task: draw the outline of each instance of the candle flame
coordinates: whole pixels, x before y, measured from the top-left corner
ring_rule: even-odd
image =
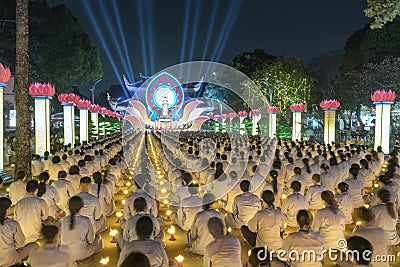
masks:
[[[361,221],[357,221],[356,224],[358,226],[362,225],[361,224]]]
[[[164,200],[163,203],[163,204],[167,205],[168,204],[168,200]]]
[[[175,234],[175,228],[176,227],[172,226],[168,229],[168,233],[172,235],[173,234]]]
[[[165,194],[167,191],[165,188],[162,188],[161,191],[161,193]]]
[[[284,226],[285,230],[287,227],[287,223],[285,221]]]
[[[128,190],[124,190],[123,192],[126,196],[129,192]]]
[[[287,198],[286,194],[282,194],[281,199],[283,200]]]
[[[126,204],[126,200],[122,200],[121,202],[123,206],[124,205]]]
[[[108,256],[105,258],[101,258],[100,262],[103,266],[104,265],[108,264],[109,260],[110,260]]]
[[[114,237],[118,234],[118,230],[116,229],[114,229],[110,228],[110,233],[108,234],[112,237]]]
[[[371,208],[370,207],[370,205],[368,204],[364,204],[364,207],[367,209]]]
[[[121,218],[123,216],[122,212],[117,212],[116,214],[117,218]]]
[[[184,261],[184,257],[181,255],[177,255],[179,256],[175,257],[175,259],[178,263],[182,263]]]
[[[173,213],[172,212],[171,210],[167,210],[166,213],[167,216],[169,216]]]
[[[227,228],[228,233],[231,233],[232,231],[232,227],[228,227],[228,230]]]
[[[6,192],[10,192],[10,188],[6,188]]]
[[[126,186],[131,186],[131,182],[128,181],[126,184]]]
[[[252,251],[250,250],[248,250],[248,257],[250,257]]]

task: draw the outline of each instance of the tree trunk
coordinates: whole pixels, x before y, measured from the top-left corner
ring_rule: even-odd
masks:
[[[16,125],[17,123],[15,139],[16,139],[15,146],[16,157],[15,160],[16,165],[15,168],[15,173],[21,170],[25,171],[27,173],[27,177],[31,177],[31,135],[29,101],[28,87],[29,63],[29,56],[28,52],[29,42],[29,15],[28,0],[16,0],[16,51],[15,74],[16,115]]]

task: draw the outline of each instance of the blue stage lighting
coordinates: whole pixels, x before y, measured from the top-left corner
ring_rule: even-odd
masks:
[[[143,20],[144,22],[143,13],[142,1],[138,0],[137,2],[136,0],[136,8],[138,20],[140,35],[140,41],[142,52],[142,57],[143,61],[144,71],[146,74],[149,73],[149,70],[147,62],[148,55],[147,53],[146,36]]]

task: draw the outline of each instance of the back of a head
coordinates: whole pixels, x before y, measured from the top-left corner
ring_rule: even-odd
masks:
[[[140,241],[141,240],[149,239],[153,231],[153,223],[150,217],[146,216],[141,216],[143,217],[139,218],[136,224],[136,233]]]
[[[354,177],[356,178],[358,176],[359,172],[359,168],[354,167],[352,166],[349,170],[349,171],[353,176]]]
[[[86,164],[84,160],[79,160],[78,162],[78,166],[81,167],[85,167]]]
[[[96,172],[94,173],[93,174],[93,179],[95,183],[100,184],[102,183],[102,179],[103,179],[101,172]]]
[[[338,185],[338,189],[343,193],[347,192],[349,188],[349,185],[348,184],[344,182],[340,182]]]
[[[359,215],[360,219],[366,222],[372,222],[374,219],[374,215],[371,210],[366,208],[367,207],[362,207],[360,210]]]
[[[55,156],[53,156],[52,159],[52,163],[55,164],[60,163],[60,161],[61,161],[59,156],[57,155]]]
[[[211,234],[214,238],[217,238],[224,235],[224,224],[222,220],[220,218],[216,217],[211,217],[208,221],[208,229]]]
[[[147,204],[146,200],[142,197],[139,197],[134,200],[134,207],[136,212],[144,211],[146,208]]]
[[[310,225],[310,216],[307,210],[299,210],[297,214],[296,220],[297,218],[297,223],[298,223],[300,227],[302,227],[306,225]]]
[[[0,223],[3,224],[5,219],[7,215],[7,210],[11,207],[12,203],[10,199],[6,197],[1,197],[0,200]]]
[[[371,258],[370,255],[372,254],[373,250],[372,244],[366,239],[360,236],[351,236],[347,241],[347,247],[349,251],[357,251],[358,253],[354,255],[359,255],[359,256],[355,258],[355,259],[358,264],[367,265],[371,262]],[[368,256],[370,257],[365,257]]]
[[[207,193],[203,195],[203,208],[206,209],[210,207],[211,205],[216,199],[214,195],[215,194],[209,193]]]
[[[183,178],[182,178],[186,185],[189,185],[193,179],[192,176],[193,175],[189,172],[185,172],[183,175]]]
[[[243,193],[244,192],[248,192],[250,187],[250,181],[246,180],[244,180],[240,182],[240,187]]]
[[[58,177],[57,175],[58,179],[65,179],[67,175],[66,171],[62,170],[58,172]]]
[[[127,256],[120,266],[121,267],[151,267],[149,259],[143,254],[139,252],[132,252]]]
[[[80,179],[80,184],[91,184],[92,182],[91,178],[87,176],[83,177]]]
[[[264,190],[262,194],[262,198],[265,202],[266,203],[270,206],[273,206],[273,201],[274,203],[275,199],[274,193],[270,190]]]
[[[16,179],[17,177],[17,180],[23,180],[24,179],[26,175],[25,171],[21,170],[22,171],[18,171],[17,175]]]
[[[31,181],[28,181],[26,186],[26,190],[28,193],[32,193],[36,191],[37,190],[39,185],[38,181],[34,180],[29,180]]]
[[[301,188],[301,183],[298,181],[294,181],[291,183],[291,187],[294,191],[295,192],[300,192]]]
[[[69,169],[69,174],[72,175],[78,175],[79,173],[79,167],[76,165],[72,165]]]
[[[199,189],[199,185],[197,184],[192,183],[188,186],[188,190],[191,195],[196,195],[198,193]]]
[[[301,168],[297,167],[294,168],[294,172],[296,175],[300,175],[301,173]]]
[[[315,181],[317,183],[319,183],[321,180],[320,175],[316,173],[314,175],[313,173],[312,180]]]
[[[335,198],[334,194],[330,191],[328,190],[321,192],[321,198],[329,205],[332,212],[337,213],[338,205]]]
[[[49,173],[47,172],[43,172],[39,174],[38,180],[42,183],[43,183],[47,182],[50,178]]]
[[[41,232],[44,237],[46,242],[52,242],[59,231],[58,227],[53,225],[44,225],[41,230]]]

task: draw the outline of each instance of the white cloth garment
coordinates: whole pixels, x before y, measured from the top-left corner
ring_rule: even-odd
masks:
[[[151,214],[147,214],[143,212],[138,212],[140,213],[137,213],[129,219],[126,223],[124,227],[123,236],[124,243],[121,247],[120,245],[121,250],[123,248],[125,244],[139,239],[136,233],[136,225],[138,221],[141,217],[147,216],[148,217],[152,220],[153,226],[153,232],[150,238],[152,240],[156,239],[160,240],[161,236],[159,223],[158,223],[157,219],[152,216]]]
[[[55,218],[55,214],[59,209],[57,205],[60,201],[60,198],[58,193],[56,189],[52,186],[46,184],[46,190],[45,194],[40,197],[45,200],[49,210],[48,216],[53,216],[51,217]]]
[[[279,233],[284,230],[284,218],[280,210],[271,208],[267,208],[257,212],[252,219],[248,222],[248,226],[249,230],[257,234],[256,243],[256,247],[266,246],[270,249],[280,249],[282,246],[282,239]]]
[[[68,206],[68,201],[69,199],[72,195],[73,190],[71,182],[65,179],[60,179],[58,180],[53,182],[52,185],[57,191],[59,196],[59,201],[57,204],[59,208],[66,212],[68,209],[67,204]]]
[[[74,225],[73,229],[70,229],[70,216],[64,217],[60,222],[59,226],[61,234],[61,245],[66,246],[69,250],[70,260],[76,261],[78,260],[82,260],[100,251],[103,247],[102,240],[100,236],[95,234],[94,230],[89,218],[88,218],[79,214],[75,215],[74,221]]]
[[[173,222],[173,223],[177,224],[182,230],[187,231],[191,228],[193,221],[195,217],[198,212],[202,211],[202,207],[203,201],[199,196],[193,195],[182,200],[182,207],[179,207],[177,211],[176,218],[174,215]]]
[[[204,255],[206,246],[214,239],[208,229],[208,223],[209,219],[213,217],[217,217],[223,220],[222,215],[217,211],[213,209],[207,209],[209,210],[204,210],[196,214],[189,234],[189,244],[191,252],[202,255]]]
[[[371,207],[371,211],[374,215],[374,224],[379,227],[383,229],[386,233],[388,238],[388,240],[387,244],[392,246],[399,245],[400,241],[399,237],[397,233],[396,226],[398,218],[397,212],[395,209],[395,218],[392,218],[388,212],[386,205],[387,204],[379,204]]]
[[[10,266],[21,262],[20,256],[18,253],[17,249],[23,245],[25,241],[25,237],[20,226],[18,222],[8,218],[7,217],[2,225],[0,222],[0,267]]]
[[[324,243],[326,249],[330,248],[337,249],[337,243],[339,239],[344,239],[345,221],[345,217],[342,211],[339,209],[336,210],[336,214],[331,210],[329,206],[324,208],[317,211],[314,217],[311,228],[313,231],[318,232],[322,235]]]
[[[353,221],[352,214],[354,210],[354,208],[353,199],[346,193],[343,193],[336,195],[336,200],[338,204],[339,210],[340,208],[345,216],[345,224],[351,224]]]
[[[42,221],[47,219],[48,215],[48,206],[44,200],[34,195],[28,195],[16,203],[14,212],[15,218],[19,223],[26,238],[25,242],[28,243],[33,242],[41,238]]]
[[[296,219],[298,211],[304,209],[308,209],[309,204],[307,200],[304,196],[297,192],[296,192],[289,196],[288,196],[282,204],[281,210],[284,216],[286,222],[288,226],[293,227],[298,227],[297,223],[297,219]]]
[[[95,233],[98,233],[103,231],[108,228],[108,224],[106,219],[104,215],[103,214],[101,206],[99,199],[95,196],[91,194],[86,191],[82,191],[82,192],[76,195],[76,196],[80,197],[83,201],[83,207],[80,212],[81,215],[84,216],[88,217],[90,219],[94,229]]]
[[[221,237],[214,240],[207,245],[205,252],[204,258],[204,262],[203,266],[206,267],[216,266],[221,267],[242,267],[241,256],[241,246],[239,240],[234,236],[230,235],[226,235]]]
[[[72,196],[78,194],[80,191],[79,187],[80,183],[80,180],[82,176],[78,174],[74,174],[76,175],[68,175],[66,179],[67,180],[71,182],[72,192],[70,192],[71,197]]]
[[[147,205],[147,211],[155,217],[159,216],[158,215],[158,211],[157,204],[154,198],[152,197],[143,190],[142,189],[138,189],[137,191],[127,197],[125,206],[124,207],[124,218],[127,220],[136,213],[135,209],[134,208],[134,200],[139,197],[143,197],[146,201]]]
[[[309,209],[316,210],[323,208],[322,200],[321,197],[321,193],[326,190],[326,188],[320,184],[317,184],[310,186],[306,194],[306,198],[309,203]]]
[[[359,208],[363,206],[364,205],[364,201],[363,197],[364,193],[364,185],[362,181],[357,179],[351,178],[347,179],[345,181],[349,186],[347,193],[352,197],[354,205],[354,208]]]
[[[290,186],[293,181],[297,181],[301,183],[301,187],[300,192],[303,196],[304,195],[306,187],[306,177],[303,175],[293,175],[290,179],[287,184],[287,187],[291,187]]]
[[[97,196],[100,202],[102,209],[103,215],[107,217],[114,213],[115,209],[114,200],[113,202],[113,197],[106,186],[102,184],[101,183],[99,195],[98,194],[98,186],[97,184],[93,184],[90,189],[89,193],[90,193],[95,196]]]
[[[261,203],[259,197],[249,192],[245,192],[235,197],[234,202],[232,208],[233,213],[227,215],[226,220],[227,226],[231,226],[233,228],[239,228],[243,225],[247,225],[247,224],[261,208]]]
[[[135,252],[139,252],[145,255],[149,260],[151,267],[169,267],[169,262],[168,257],[164,248],[160,241],[156,241],[148,239],[149,240],[139,240],[133,241],[125,246],[122,250],[120,254],[117,266],[120,266],[130,253]]]
[[[26,188],[27,183],[24,181],[19,180],[19,181],[12,182],[9,188],[10,188],[9,197],[12,202],[12,205],[14,205],[20,200],[27,195]]]
[[[290,262],[290,267],[301,267],[305,266],[310,267],[323,267],[322,263],[317,261],[317,259],[321,259],[323,254],[323,250],[324,244],[322,237],[319,233],[309,230],[308,231],[300,230],[300,231],[289,234],[283,242],[282,250],[287,252],[285,257],[289,259],[289,251],[296,251],[300,257],[296,260]],[[302,253],[305,251],[312,251],[316,254],[315,259],[314,260],[312,255],[310,259],[307,257],[308,253]],[[300,256],[305,255],[304,259]]]
[[[56,244],[50,243],[46,243],[41,247],[32,251],[29,257],[28,261],[32,267],[73,267],[77,266],[75,262],[70,259],[68,248],[62,246],[58,247]]]

